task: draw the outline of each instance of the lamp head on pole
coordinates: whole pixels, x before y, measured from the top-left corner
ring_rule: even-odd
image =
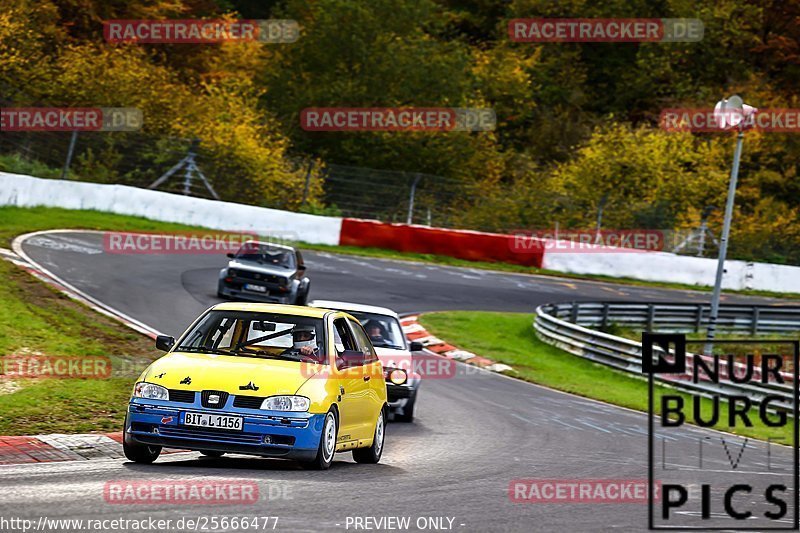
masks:
[[[726,130],[738,127],[743,128],[752,124],[752,118],[758,110],[744,103],[741,97],[734,95],[727,99],[720,100],[716,105],[714,109],[714,116],[717,123],[721,129]]]

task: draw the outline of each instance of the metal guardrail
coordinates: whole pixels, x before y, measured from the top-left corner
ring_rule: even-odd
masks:
[[[580,357],[626,372],[642,376],[642,343],[600,331],[615,326],[638,328],[647,331],[674,332],[698,332],[707,326],[710,309],[708,304],[662,303],[647,304],[616,302],[574,302],[544,305],[537,308],[533,326],[540,340]],[[764,306],[722,305],[719,313],[718,330],[750,334],[798,332],[800,338],[800,306]],[[687,354],[687,375],[662,374],[657,377],[672,386],[705,396],[720,394],[747,396],[757,404],[768,394],[778,395],[782,400],[776,406],[791,409],[793,405],[791,373],[784,373],[787,383],[752,384],[718,383],[707,381],[692,382],[691,377],[696,358],[706,358],[701,355]],[[727,362],[719,361],[723,371],[727,371]],[[742,364],[734,363],[734,371]]]

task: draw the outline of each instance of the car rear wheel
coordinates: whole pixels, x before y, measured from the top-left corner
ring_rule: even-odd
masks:
[[[218,458],[224,455],[225,452],[209,450],[201,450],[200,453],[205,456],[209,457]]]
[[[353,458],[357,463],[368,464],[375,464],[379,462],[382,454],[385,434],[385,417],[384,410],[381,410],[376,425],[373,443],[369,448],[359,448],[353,450]]]
[[[162,450],[161,446],[153,446],[131,442],[130,436],[126,433],[128,425],[126,417],[123,435],[123,451],[126,458],[131,461],[143,464],[149,464],[154,462],[159,456]]]
[[[335,450],[338,432],[337,420],[332,409],[326,414],[317,454],[314,460],[302,463],[305,468],[320,470],[325,470],[329,468],[332,462]]]

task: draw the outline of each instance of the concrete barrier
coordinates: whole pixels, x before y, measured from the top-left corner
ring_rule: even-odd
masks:
[[[343,220],[340,244],[345,245],[393,249],[398,251],[441,255],[474,261],[513,263],[528,266],[541,267],[542,259],[542,252],[520,253],[514,250],[513,242],[514,236],[463,230],[455,230],[403,224],[388,224],[373,220],[347,219]]]
[[[318,244],[338,245],[343,219],[335,217],[325,217],[233,203],[210,200],[127,186],[89,183],[65,180],[50,180],[0,172],[0,204],[22,207],[42,206],[92,210],[143,217],[155,220],[229,231],[253,232],[262,235],[271,235]]]
[[[27,207],[41,206],[95,210],[222,230],[269,234],[315,244],[342,245],[383,248],[407,252],[436,254],[469,260],[512,263],[567,273],[599,275],[702,286],[713,286],[716,268],[716,259],[681,256],[664,252],[620,252],[608,247],[588,252],[549,251],[555,248],[546,244],[539,249],[521,250],[511,235],[385,223],[379,221],[318,216],[197,198],[126,186],[43,179],[0,172],[0,205]],[[800,267],[728,260],[722,286],[729,290],[751,289],[778,292],[800,293]]]
[[[544,253],[543,268],[568,273],[602,275],[660,282],[670,282],[701,286],[714,286],[717,264],[717,259],[685,256],[662,252],[622,253]],[[755,290],[800,293],[800,267],[794,266],[757,263],[731,260],[726,262],[726,268],[723,280],[723,288],[730,290]]]

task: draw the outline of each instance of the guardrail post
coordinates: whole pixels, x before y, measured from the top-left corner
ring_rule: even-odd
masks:
[[[579,306],[577,302],[572,302],[571,315],[571,321],[572,323],[577,324],[579,310]]]
[[[606,329],[608,324],[609,308],[609,304],[605,303],[603,306],[602,318],[601,325],[601,329]]]
[[[651,331],[653,330],[655,314],[655,308],[653,304],[648,304],[647,328],[647,331]]]
[[[751,321],[752,319],[751,332],[753,336],[757,335],[758,331],[758,326],[760,314],[760,308],[755,306],[753,308]]]
[[[701,328],[704,310],[704,308],[702,304],[697,304],[697,310],[695,326],[695,332],[699,332]]]

